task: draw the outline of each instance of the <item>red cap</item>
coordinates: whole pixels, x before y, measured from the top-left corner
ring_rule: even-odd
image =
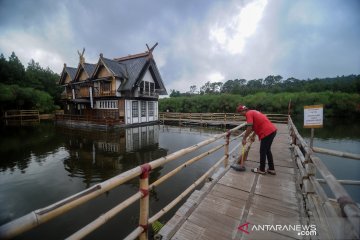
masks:
[[[247,110],[248,108],[247,107],[243,105],[239,105],[236,110],[237,112],[241,112]]]

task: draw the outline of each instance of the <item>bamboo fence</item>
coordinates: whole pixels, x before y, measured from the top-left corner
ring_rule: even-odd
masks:
[[[308,211],[316,212],[318,216],[314,216],[315,220],[326,222],[332,232],[332,236],[337,239],[345,237],[352,238],[354,237],[359,238],[360,214],[360,209],[344,188],[320,159],[313,154],[313,150],[309,147],[296,128],[290,116],[289,117],[288,124],[292,141],[292,152],[300,172],[302,190],[306,197],[306,206]],[[315,177],[316,172],[317,170],[324,179],[320,182],[325,182],[335,197],[338,203],[335,208],[323,188]],[[339,227],[347,223],[351,226],[351,230],[347,231]],[[323,150],[323,152],[333,155],[334,151]],[[341,210],[341,216],[337,211],[338,207]],[[342,154],[340,155],[349,157],[349,154]],[[331,221],[327,221],[326,219],[331,219]],[[317,148],[318,152],[320,148]]]
[[[72,209],[134,178],[140,177],[140,181],[139,192],[130,197],[96,219],[67,238],[68,239],[79,239],[83,238],[99,227],[103,225],[113,217],[132,204],[140,199],[139,225],[126,239],[134,239],[138,237],[141,239],[147,239],[147,229],[149,225],[158,219],[172,208],[200,184],[222,163],[227,164],[226,160],[229,155],[229,149],[230,135],[246,125],[244,123],[226,132],[216,135],[190,147],[182,149],[166,156],[134,168],[83,191],[44,208],[36,210],[24,216],[10,222],[0,227],[0,239],[12,238],[67,212]],[[149,218],[149,191],[191,164],[215,152],[224,147],[226,145],[224,156],[203,175],[188,188],[158,213]],[[225,143],[217,146],[189,160],[150,185],[148,175],[150,171],[167,163],[210,144],[224,138],[226,139]],[[233,141],[242,136],[243,133],[230,140]],[[231,151],[232,153],[240,144]]]
[[[188,113],[166,112],[159,112],[159,120],[164,123],[165,122],[178,122],[180,125],[184,123],[194,124],[207,125],[212,124],[219,125],[223,125],[239,123],[245,121],[245,117],[238,113]],[[287,123],[288,115],[284,114],[265,114],[272,122],[277,123]]]

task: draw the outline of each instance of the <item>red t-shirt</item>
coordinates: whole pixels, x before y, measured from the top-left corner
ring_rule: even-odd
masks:
[[[250,110],[246,112],[246,120],[248,125],[252,125],[254,131],[258,136],[260,140],[277,130],[276,128],[265,115],[258,111],[254,110]]]

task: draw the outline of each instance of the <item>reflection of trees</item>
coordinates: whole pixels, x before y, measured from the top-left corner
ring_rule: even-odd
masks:
[[[1,133],[0,145],[1,153],[0,170],[3,171],[9,170],[13,173],[16,169],[20,169],[22,173],[25,173],[32,159],[40,163],[46,160],[42,157],[55,150],[61,145],[61,139],[57,137],[52,124],[48,123],[44,123],[34,126],[10,127],[1,126]]]
[[[315,130],[315,137],[322,139],[352,139],[356,140],[359,139],[360,133],[360,125],[355,123],[353,119],[348,119],[342,118],[340,119],[328,118],[324,120],[324,127]],[[311,132],[310,129],[303,128],[303,116],[297,116],[292,118],[301,136],[306,137],[310,137]]]

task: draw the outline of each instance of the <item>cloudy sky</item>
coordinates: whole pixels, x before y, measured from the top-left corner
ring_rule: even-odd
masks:
[[[187,92],[192,84],[200,88],[205,82],[224,81],[237,78],[253,79],[264,78],[269,75],[280,75],[285,78],[294,77],[301,79],[320,77],[332,77],[351,74],[360,74],[360,0],[354,0],[224,0],[172,0],[61,0],[0,0],[0,52],[8,58],[13,50],[26,67],[31,58],[38,62],[44,67],[48,66],[55,72],[60,73],[64,63],[76,67],[79,60],[77,50],[85,49],[85,62],[96,63],[101,52],[109,59],[147,51],[146,44],[150,46],[159,43],[154,52],[154,56],[168,90],[173,89]]]

